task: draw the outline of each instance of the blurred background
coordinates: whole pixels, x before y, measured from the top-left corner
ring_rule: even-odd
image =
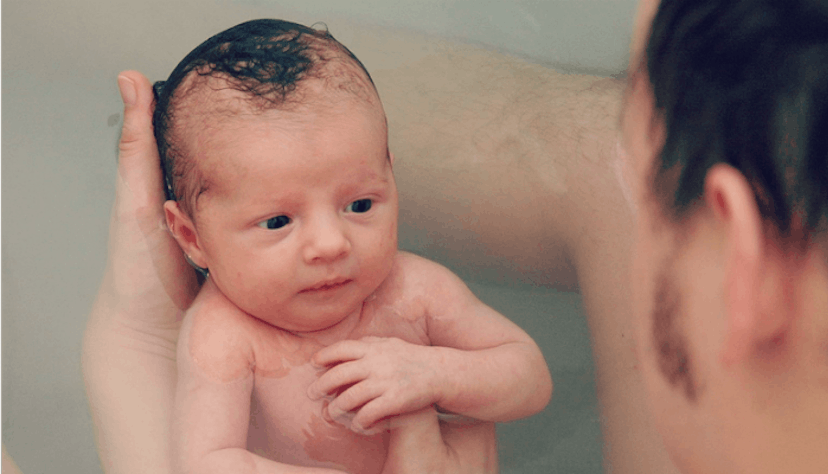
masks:
[[[609,76],[624,70],[636,0],[306,0],[297,3],[274,0],[81,0],[66,2],[16,0],[3,2],[2,27],[2,440],[24,473],[101,473],[79,365],[82,333],[105,263],[109,212],[114,195],[117,141],[121,123],[121,105],[115,81],[119,70],[138,69],[152,80],[164,79],[183,56],[207,37],[242,21],[260,17],[276,17],[308,24],[323,21],[337,38],[350,47],[349,38],[373,28],[432,35],[497,49],[562,71]],[[538,340],[548,360],[557,387],[553,402],[540,416],[499,427],[502,473],[542,472],[597,473],[601,468],[601,442],[587,327],[578,293],[519,285],[503,287],[468,281],[480,298],[513,318]]]

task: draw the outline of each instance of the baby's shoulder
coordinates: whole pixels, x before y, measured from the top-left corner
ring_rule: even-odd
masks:
[[[255,359],[251,335],[250,322],[251,317],[234,305],[208,281],[202,289],[191,307],[187,312],[180,335],[179,348],[179,356],[188,359],[200,369],[224,381],[237,379],[246,374],[253,366]]]
[[[435,262],[411,253],[400,251],[396,257],[395,263],[389,278],[389,288],[394,288],[401,293],[426,297],[434,294],[435,291],[441,292],[455,288],[465,288],[463,281],[447,268]]]

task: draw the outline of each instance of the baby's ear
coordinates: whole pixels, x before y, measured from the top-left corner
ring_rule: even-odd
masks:
[[[167,227],[184,252],[195,265],[204,268],[208,267],[205,257],[202,250],[195,226],[192,220],[180,207],[177,201],[167,200],[164,205]]]

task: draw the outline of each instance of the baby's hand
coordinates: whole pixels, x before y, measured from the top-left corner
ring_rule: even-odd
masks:
[[[365,337],[359,340],[342,341],[320,350],[312,358],[313,365],[328,368],[308,389],[308,396],[315,400],[328,396],[334,398],[326,408],[331,418],[357,432],[368,434],[378,433],[383,426],[374,426],[389,417],[418,410],[436,403],[440,397],[439,377],[441,364],[439,354],[431,347],[412,344],[396,338]]]

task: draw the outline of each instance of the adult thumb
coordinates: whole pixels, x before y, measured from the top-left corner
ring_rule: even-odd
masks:
[[[119,173],[126,183],[128,187],[134,190],[144,190],[154,195],[156,190],[162,192],[162,178],[158,153],[153,131],[152,118],[154,103],[152,87],[147,78],[137,71],[124,71],[118,75],[118,84],[124,105],[124,117],[119,146]],[[153,200],[162,200],[161,194],[157,196],[152,196]]]

